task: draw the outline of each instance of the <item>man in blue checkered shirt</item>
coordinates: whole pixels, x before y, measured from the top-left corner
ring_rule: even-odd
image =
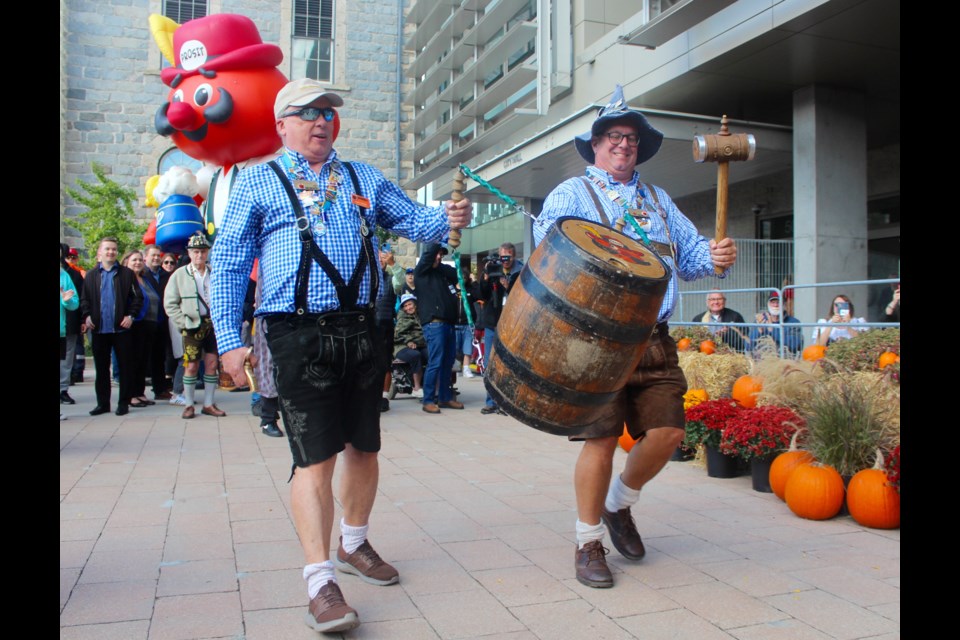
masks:
[[[609,104],[601,109],[590,131],[575,138],[576,149],[589,164],[585,176],[567,180],[549,194],[532,231],[538,244],[561,216],[576,216],[611,226],[629,213],[673,272],[658,317],[658,322],[639,365],[615,400],[616,410],[610,423],[573,438],[584,442],[574,473],[578,515],[575,566],[577,580],[590,587],[611,587],[614,581],[606,562],[603,541],[606,526],[616,549],[629,560],[638,560],[646,553],[629,508],[638,501],[640,489],[661,470],[684,437],[683,397],[687,386],[667,324],[675,303],[678,275],[688,281],[714,274],[714,266],[728,269],[736,261],[736,247],[730,238],[717,242],[703,238],[662,189],[640,182],[635,167],[656,155],[663,137],[640,112],[628,107],[618,84]],[[612,459],[625,422],[632,437],[641,439],[629,452],[623,472],[611,481]],[[623,231],[634,238],[641,238],[631,224]]]
[[[399,573],[378,555],[367,539],[368,522],[378,487],[380,397],[385,368],[373,326],[375,302],[382,283],[375,229],[380,226],[416,241],[442,241],[451,229],[468,227],[473,211],[468,199],[431,208],[419,206],[373,167],[359,163],[347,164],[332,147],[340,125],[337,109],[344,100],[316,81],[305,79],[288,83],[275,100],[276,128],[285,146],[275,161],[244,169],[233,189],[211,259],[218,265],[212,284],[212,314],[224,367],[239,384],[244,378],[243,365],[247,352],[240,341],[241,309],[254,258],[259,257],[262,303],[256,313],[272,354],[281,408],[293,458],[291,497],[293,520],[306,557],[304,575],[310,600],[306,623],[320,632],[346,631],[359,625],[358,613],[347,605],[337,583],[335,568],[378,586],[397,583]],[[330,541],[335,507],[332,486],[335,464],[342,451],[344,468],[340,479],[342,512],[340,546],[331,559]]]

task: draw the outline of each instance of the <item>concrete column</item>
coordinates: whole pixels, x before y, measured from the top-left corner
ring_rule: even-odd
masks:
[[[793,114],[794,216],[795,238],[795,271],[797,284],[867,279],[867,151],[863,96],[859,93],[821,86],[808,86],[794,92]],[[825,314],[836,293],[846,293],[854,300],[856,315],[865,317],[867,309],[866,286],[798,290],[794,314],[803,322],[814,322]],[[812,328],[804,329],[807,345]]]

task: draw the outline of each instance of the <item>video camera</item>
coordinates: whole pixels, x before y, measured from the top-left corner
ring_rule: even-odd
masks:
[[[503,271],[503,263],[497,255],[484,257],[484,270],[489,275],[502,275]]]

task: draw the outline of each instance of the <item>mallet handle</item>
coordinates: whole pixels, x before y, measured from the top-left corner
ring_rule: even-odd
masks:
[[[727,237],[728,190],[728,185],[729,163],[721,160],[718,164],[717,193],[715,239],[718,243],[722,240]],[[723,273],[724,269],[715,265],[715,272],[718,276]]]
[[[465,175],[459,168],[453,180],[453,188],[451,198],[452,202],[458,202],[464,199],[463,192],[465,189]],[[453,251],[458,248],[460,244],[461,234],[458,229],[450,229],[448,244]]]

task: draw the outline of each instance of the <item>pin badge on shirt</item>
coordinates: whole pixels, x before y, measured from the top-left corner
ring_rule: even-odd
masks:
[[[314,181],[310,181],[302,179],[298,179],[293,181],[293,185],[295,189],[303,191],[315,191],[319,189],[319,184]]]
[[[365,208],[370,208],[371,204],[368,198],[362,196],[357,194],[352,194],[351,199],[352,203],[358,206]]]

